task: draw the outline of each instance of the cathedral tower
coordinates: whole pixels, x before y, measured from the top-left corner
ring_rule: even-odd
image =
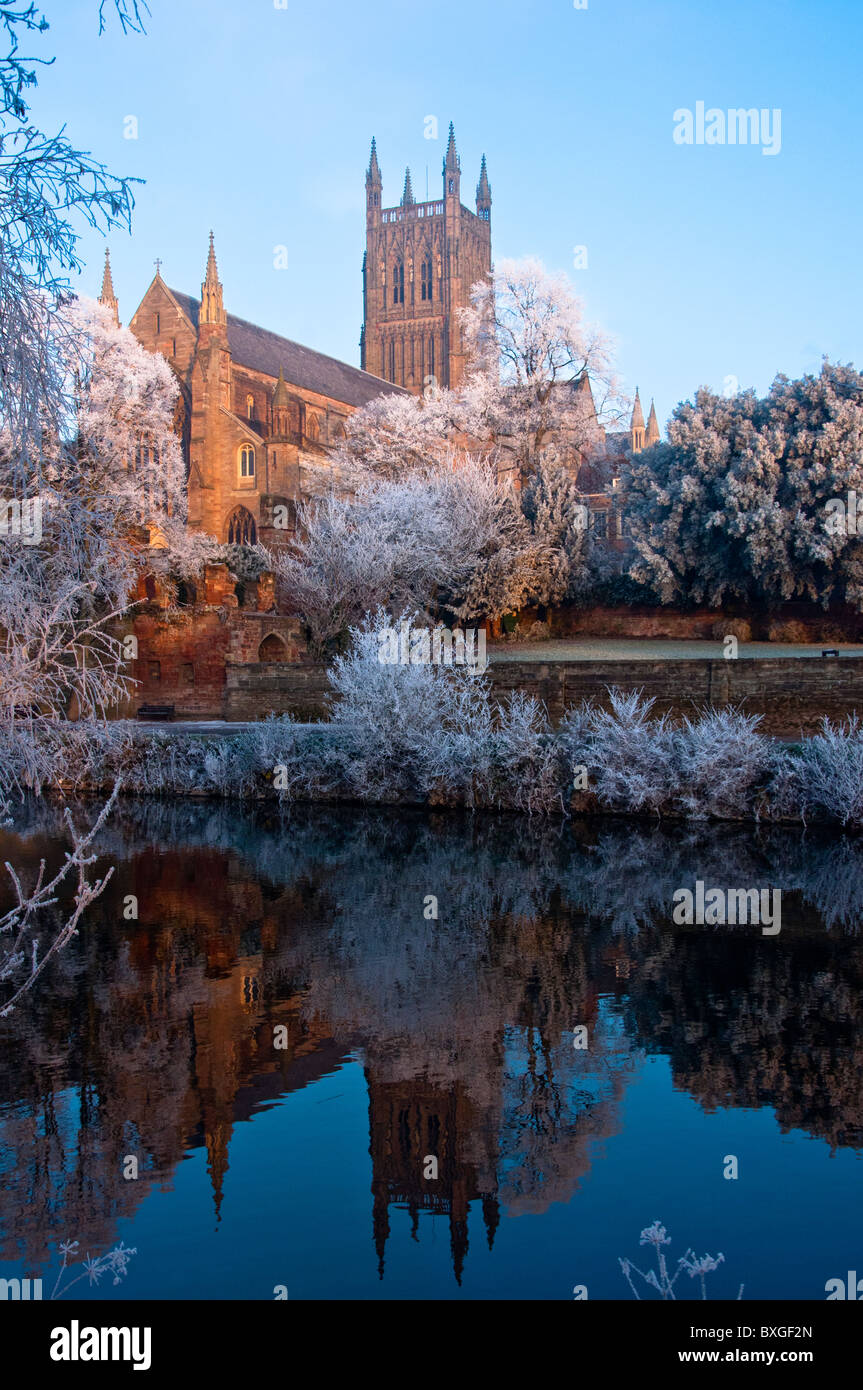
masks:
[[[403,193],[399,206],[382,208],[382,181],[374,139],[366,179],[367,244],[363,265],[364,321],[360,343],[362,369],[419,394],[431,383],[453,388],[461,381],[467,364],[457,310],[468,306],[471,287],[491,270],[491,192],[484,155],[477,187],[475,213],[462,204],[460,190],[461,167],[451,123],[443,166],[443,198],[417,204],[408,168]]]

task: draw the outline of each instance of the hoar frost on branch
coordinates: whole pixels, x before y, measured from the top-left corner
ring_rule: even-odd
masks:
[[[153,569],[180,563],[193,540],[185,531],[184,464],[173,425],[178,386],[166,362],[142,349],[128,329],[117,328],[101,306],[76,300],[63,311],[69,330],[55,363],[71,384],[65,389],[73,411],[65,433],[40,441],[40,491],[42,534],[40,544],[24,544],[20,535],[0,535],[0,724],[14,725],[24,712],[47,720],[66,716],[73,701],[80,718],[102,718],[131,689],[115,624],[128,608],[131,591],[142,564]],[[11,491],[14,449],[8,433],[0,438],[0,479]]]
[[[469,356],[465,380],[454,390],[432,385],[421,398],[393,392],[380,396],[350,417],[346,440],[335,453],[336,466],[348,480],[369,477],[399,478],[457,449],[495,459],[501,472],[512,472],[520,482],[528,481],[550,449],[575,472],[579,461],[602,453],[604,428],[621,418],[624,407],[612,366],[611,342],[601,331],[585,322],[583,307],[565,276],[550,274],[538,260],[503,261],[489,277],[473,286],[470,306],[461,312],[461,329]]]
[[[564,275],[549,273],[539,260],[501,260],[487,278],[473,287],[470,306],[460,312],[461,326],[471,365],[466,390],[475,417],[481,418],[488,434],[498,442],[499,454],[524,482],[532,476],[547,449],[554,448],[560,456],[587,458],[601,450],[603,428],[621,418],[625,406],[613,368],[611,339],[597,327],[584,321],[584,307]]]
[[[160,410],[165,384],[139,374],[124,399],[115,436],[99,416],[100,358],[110,359],[109,331],[94,314],[86,331],[67,278],[84,267],[78,248],[81,225],[103,230],[130,227],[134,180],[113,177],[92,155],[73,146],[64,133],[45,134],[32,123],[26,94],[37,85],[36,67],[54,60],[21,56],[21,36],[42,36],[48,20],[32,0],[5,0],[0,9],[0,29],[8,40],[8,52],[0,60],[0,493],[5,523],[9,508],[41,507],[39,535],[26,539],[5,524],[0,538],[0,809],[7,810],[10,791],[40,784],[54,773],[62,747],[61,724],[73,701],[84,716],[101,714],[127,689],[121,650],[107,626],[126,607],[132,574],[127,523],[147,506],[164,506],[171,483],[147,470],[143,454],[144,443],[168,453]],[[40,881],[29,897],[19,885],[19,903],[0,925],[14,933],[14,944],[3,960],[4,979],[30,959],[30,970],[11,1002],[33,985],[48,959],[68,941],[84,909],[105,883],[86,883],[87,848],[103,817],[88,837],[73,833],[73,853],[50,886]],[[73,912],[39,960],[33,919],[73,867],[80,874]],[[142,32],[147,0],[99,0],[99,33],[113,7],[124,31]],[[130,479],[136,468],[145,485],[132,506]],[[136,451],[130,452],[130,428],[136,436]],[[126,460],[117,477],[118,450]]]
[[[532,602],[546,602],[566,592],[587,565],[588,539],[574,484],[559,472],[542,471],[522,501],[512,487],[499,481],[493,461],[454,452],[438,464],[416,469],[402,479],[383,479],[362,483],[352,501],[330,494],[300,507],[299,537],[293,550],[274,560],[284,597],[301,615],[319,652],[343,638],[349,626],[377,607],[447,615],[461,624],[496,617]]]

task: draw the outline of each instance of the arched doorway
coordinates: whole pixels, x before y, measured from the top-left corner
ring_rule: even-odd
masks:
[[[258,652],[258,660],[262,663],[286,662],[288,658],[286,646],[280,637],[274,633],[270,633],[260,644]]]

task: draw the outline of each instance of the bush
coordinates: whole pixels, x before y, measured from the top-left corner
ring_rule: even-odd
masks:
[[[332,664],[331,722],[309,726],[274,717],[220,740],[145,730],[133,723],[53,725],[33,771],[23,760],[6,793],[40,783],[78,789],[111,787],[119,777],[127,794],[359,801],[371,804],[431,805],[550,814],[573,808],[690,820],[719,819],[820,820],[863,829],[863,729],[856,716],[837,726],[825,720],[819,734],[791,749],[762,735],[758,718],[730,708],[709,709],[679,724],[653,714],[653,702],[638,692],[609,691],[609,708],[587,703],[567,711],[558,729],[552,729],[544,705],[520,692],[496,702],[488,677],[468,667],[381,662],[382,637],[393,621],[382,611],[352,631],[350,650]],[[585,768],[588,787],[574,804],[575,768]]]
[[[855,714],[843,723],[835,725],[825,718],[820,733],[804,741],[799,752],[792,754],[794,778],[796,782],[797,800],[803,819],[810,817],[835,821],[844,826],[863,826],[863,732]]]

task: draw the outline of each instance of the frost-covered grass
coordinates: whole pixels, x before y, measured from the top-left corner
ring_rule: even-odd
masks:
[[[331,666],[330,722],[311,726],[275,716],[236,733],[204,738],[144,729],[134,723],[80,724],[54,727],[55,784],[75,790],[105,789],[121,778],[125,794],[351,802],[517,811],[547,815],[611,813],[683,820],[825,821],[863,829],[863,730],[856,717],[838,726],[825,720],[820,734],[791,748],[768,738],[759,730],[759,718],[732,708],[710,709],[679,722],[654,714],[652,700],[611,689],[606,704],[589,703],[569,710],[558,728],[553,728],[541,703],[518,692],[496,700],[488,677],[467,666],[393,665],[379,661],[381,629],[392,620],[380,613],[354,631],[351,649]]]

